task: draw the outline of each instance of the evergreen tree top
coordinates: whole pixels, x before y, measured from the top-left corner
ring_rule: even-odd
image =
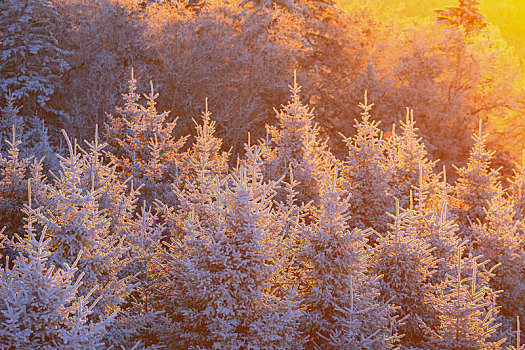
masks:
[[[443,9],[434,10],[438,15],[437,19],[438,23],[442,23],[448,26],[462,26],[468,34],[476,33],[480,30],[486,28],[488,24],[484,21],[485,17],[480,11],[478,7],[480,3],[476,0],[458,0],[459,2],[458,6],[450,7]]]

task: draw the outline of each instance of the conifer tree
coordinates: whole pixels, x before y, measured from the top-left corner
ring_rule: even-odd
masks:
[[[378,299],[377,282],[377,275],[367,273],[366,269],[369,262],[369,254],[366,242],[369,231],[356,228],[350,231],[347,224],[349,204],[349,197],[346,191],[339,189],[341,179],[336,176],[327,183],[331,184],[322,193],[320,207],[314,211],[313,222],[307,233],[306,245],[299,259],[305,267],[303,284],[300,291],[305,313],[302,329],[308,348],[339,349],[360,349],[364,348],[385,349],[392,347],[397,339],[396,326],[392,305]]]
[[[115,164],[108,162],[103,153],[108,143],[101,143],[98,136],[98,127],[96,127],[94,140],[90,142],[86,141],[86,149],[79,148],[82,156],[80,158],[82,173],[81,179],[83,188],[91,188],[99,193],[97,200],[99,210],[103,211],[110,221],[110,233],[118,235],[124,235],[128,226],[133,225],[134,214],[136,210],[136,203],[140,194],[140,186],[135,188],[132,176],[125,179],[120,178]]]
[[[131,348],[140,341],[140,349],[156,349],[159,344],[158,336],[166,331],[162,329],[167,323],[159,320],[159,314],[164,308],[165,299],[163,284],[166,280],[165,273],[160,265],[164,259],[162,255],[166,249],[160,246],[160,241],[166,228],[160,224],[157,214],[149,208],[142,207],[130,223],[123,228],[128,247],[127,254],[128,258],[122,274],[126,276],[131,276],[130,283],[133,287],[131,294],[127,297],[118,317],[115,321],[108,339],[113,345],[122,347]]]
[[[435,349],[498,349],[505,340],[492,340],[492,335],[500,325],[495,323],[495,319],[498,313],[498,308],[495,303],[496,293],[489,287],[488,282],[493,275],[492,269],[487,271],[485,267],[488,261],[478,263],[479,257],[463,257],[464,248],[461,244],[457,249],[456,264],[446,277],[429,296],[428,302],[438,315],[439,322],[435,327],[421,322],[423,327],[427,334],[426,346]]]
[[[278,121],[278,126],[267,126],[267,130],[269,139],[266,144],[268,152],[264,170],[266,177],[275,180],[288,175],[290,165],[297,181],[301,182],[299,198],[302,202],[317,201],[322,187],[321,182],[323,178],[322,174],[332,169],[335,161],[325,142],[320,140],[319,127],[314,120],[313,109],[301,103],[300,96],[301,87],[297,85],[295,74],[293,86],[289,86],[291,93],[290,101],[278,111],[276,117]]]
[[[461,232],[468,235],[470,224],[476,222],[479,218],[483,223],[485,216],[484,208],[488,202],[497,192],[497,186],[499,178],[499,169],[491,169],[490,162],[495,152],[486,150],[486,145],[487,135],[482,134],[481,123],[480,120],[478,134],[473,135],[474,144],[470,151],[469,158],[465,167],[457,168],[458,178],[455,184],[453,204],[453,212],[457,217]]]
[[[406,346],[412,346],[421,345],[423,337],[419,324],[418,317],[424,319],[426,323],[434,323],[436,316],[434,310],[425,302],[427,295],[432,291],[431,279],[437,268],[437,258],[431,253],[434,249],[431,244],[418,236],[418,232],[420,216],[413,209],[401,209],[398,201],[396,199],[396,213],[388,215],[393,219],[393,224],[389,224],[389,231],[385,236],[378,239],[378,244],[371,258],[371,272],[375,275],[381,275],[379,290],[382,300],[391,302],[400,308],[397,311],[399,318],[403,320],[403,325],[399,327],[400,332],[405,335],[400,341]]]
[[[58,153],[64,153],[65,150],[55,145],[52,140],[50,131],[46,121],[34,115],[26,118],[24,135],[22,135],[22,154],[28,157],[33,156],[37,159],[43,159],[44,170],[56,172],[60,169],[59,160],[56,155]]]
[[[215,122],[211,118],[211,113],[208,109],[208,101],[206,98],[205,109],[201,115],[202,121],[201,125],[195,122],[196,128],[196,134],[194,143],[186,156],[188,160],[185,170],[185,177],[184,181],[190,181],[197,178],[200,184],[205,185],[207,179],[213,178],[218,175],[221,176],[228,172],[229,152],[222,151],[222,140],[215,135]],[[211,190],[211,188],[203,188],[202,190],[206,191]]]
[[[53,111],[48,102],[56,90],[60,77],[69,67],[65,59],[66,52],[59,47],[57,39],[60,19],[53,1],[49,0],[22,0],[18,1],[3,1],[0,5],[0,59],[3,63],[0,67],[0,93],[6,95],[10,90],[13,96],[19,99],[24,106],[26,115],[32,115],[38,112],[46,112]]]
[[[123,259],[126,248],[123,244],[124,237],[112,234],[110,230],[111,221],[99,207],[98,200],[102,193],[103,188],[94,189],[94,177],[91,173],[89,182],[85,181],[82,156],[76,141],[72,142],[65,136],[70,154],[66,157],[59,156],[61,168],[53,184],[43,183],[39,189],[44,190],[44,194],[34,193],[37,198],[48,195],[45,204],[35,209],[30,207],[26,209],[27,214],[34,216],[39,224],[47,227],[50,240],[50,262],[57,265],[62,264],[78,256],[79,252],[83,252],[79,265],[84,274],[84,282],[81,291],[87,291],[98,285],[95,295],[106,295],[104,299],[95,310],[96,315],[109,312],[121,303],[127,292],[125,281],[121,280],[118,275],[124,262]]]
[[[491,280],[490,284],[493,290],[501,290],[502,294],[499,299],[502,306],[502,314],[512,317],[525,315],[523,307],[525,303],[525,252],[522,247],[523,222],[515,220],[515,211],[510,201],[505,197],[501,187],[498,192],[489,202],[485,209],[486,217],[486,224],[475,224],[473,230],[475,239],[474,246],[476,252],[491,260],[491,265],[500,265],[495,271],[495,275]]]
[[[417,235],[421,239],[430,244],[432,248],[432,254],[437,260],[437,269],[431,278],[432,283],[438,283],[444,279],[446,275],[453,267],[456,263],[456,250],[460,243],[458,235],[458,225],[449,217],[451,216],[448,209],[448,202],[443,201],[440,209],[430,212],[422,218]]]
[[[170,246],[170,256],[165,268],[169,273],[165,293],[169,296],[164,306],[171,323],[169,331],[161,337],[166,346],[174,348],[191,348],[195,347],[220,349],[255,348],[276,349],[293,347],[298,344],[296,329],[299,315],[296,304],[286,298],[275,297],[269,290],[271,278],[274,269],[272,249],[264,244],[266,236],[270,234],[269,229],[274,224],[270,209],[276,183],[264,183],[262,177],[252,178],[242,166],[238,172],[215,184],[215,189],[206,208],[208,212],[206,220],[202,220],[191,212],[187,212],[182,239],[177,239]]]
[[[306,223],[309,219],[308,214],[312,211],[311,203],[301,203],[297,198],[298,193],[296,189],[301,184],[294,179],[293,171],[290,169],[289,181],[281,181],[281,186],[285,195],[282,201],[275,201],[274,206],[275,218],[275,229],[273,229],[274,234],[267,237],[272,241],[275,248],[276,260],[279,263],[275,272],[274,289],[283,293],[289,291],[295,291],[305,278],[305,267],[299,258],[304,248],[306,239],[305,234],[307,231]]]
[[[58,169],[58,162],[55,156],[55,149],[51,143],[46,125],[42,119],[35,115],[29,117],[20,115],[21,106],[16,106],[15,103],[16,98],[11,92],[5,96],[6,103],[5,107],[0,110],[2,117],[0,124],[0,137],[2,141],[2,145],[0,149],[6,156],[8,152],[7,148],[3,141],[12,138],[12,129],[14,125],[17,136],[21,143],[19,150],[21,155],[25,158],[29,158],[33,157],[37,159],[45,158],[45,163],[48,170],[54,170]]]
[[[136,92],[136,81],[132,72],[128,93],[123,95],[125,103],[123,108],[117,107],[117,112],[115,116],[108,114],[107,119],[105,139],[109,146],[105,153],[117,167],[122,174],[123,180],[132,175],[136,185],[144,186],[141,191],[141,199],[148,199],[151,203],[154,199],[167,200],[164,195],[171,192],[169,188],[170,183],[179,176],[182,164],[182,154],[178,152],[184,144],[187,137],[182,137],[177,141],[173,136],[177,120],[168,123],[168,112],[158,113],[156,109],[156,100],[160,94],[154,92],[152,82],[150,94],[145,95],[146,107],[139,103],[140,97]]]
[[[391,176],[391,172],[385,156],[385,142],[380,136],[379,122],[370,120],[370,111],[374,104],[368,104],[367,94],[365,91],[364,103],[358,104],[361,109],[361,121],[355,121],[356,133],[354,137],[344,139],[349,152],[342,166],[343,186],[350,195],[350,226],[362,229],[371,227],[380,232],[386,232],[388,218],[386,214],[392,207],[393,200],[389,190],[389,183]]]
[[[10,238],[14,237],[14,233],[21,233],[23,225],[22,220],[23,216],[21,209],[27,200],[27,190],[28,170],[30,159],[21,157],[19,148],[21,143],[16,134],[15,124],[12,128],[11,140],[5,139],[5,141],[9,147],[5,157],[0,152],[0,227],[5,227],[5,234]]]
[[[418,130],[415,126],[413,114],[413,110],[407,108],[406,119],[400,122],[402,131],[401,135],[397,135],[394,130],[386,148],[389,163],[392,170],[392,177],[390,182],[391,194],[400,201],[400,206],[404,208],[408,207],[409,203],[410,193],[415,191],[418,186],[426,190],[428,196],[433,195],[438,189],[438,176],[434,173],[435,161],[428,160],[428,152],[426,147],[421,138],[417,134]]]
[[[16,133],[19,135],[24,135],[24,118],[19,114],[21,107],[19,106],[15,106],[15,98],[12,93],[8,93],[5,97],[6,102],[4,107],[0,110],[2,117],[0,121],[0,140],[4,141],[6,139],[10,138],[12,133],[12,128],[14,125]],[[2,146],[0,148],[5,154],[5,146],[2,142]]]
[[[97,321],[89,321],[88,319],[100,297],[93,302],[89,302],[91,291],[84,296],[78,296],[78,289],[82,284],[82,274],[77,275],[79,255],[71,265],[65,264],[61,268],[57,268],[49,262],[50,254],[49,247],[51,239],[45,237],[45,227],[39,239],[34,235],[30,221],[27,227],[27,235],[21,243],[24,248],[24,254],[20,253],[12,268],[0,268],[0,336],[0,347],[7,349],[91,349],[95,350],[104,345],[101,339],[105,336],[106,328],[115,316],[114,313],[104,319]]]
[[[480,30],[486,28],[487,24],[484,19],[485,17],[479,10],[479,0],[458,0],[459,5],[454,7],[447,7],[444,9],[433,10],[438,14],[437,21],[447,26],[462,26],[466,32],[470,34],[475,34]]]

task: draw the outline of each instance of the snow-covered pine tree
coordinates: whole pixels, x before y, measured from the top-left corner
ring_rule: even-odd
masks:
[[[379,232],[386,232],[388,219],[386,213],[393,208],[393,199],[390,194],[389,187],[391,172],[385,154],[385,143],[381,136],[381,132],[378,127],[379,123],[370,119],[370,111],[373,105],[368,103],[367,94],[365,91],[364,103],[359,103],[359,107],[362,109],[360,121],[355,120],[356,135],[351,138],[344,138],[348,151],[348,155],[342,165],[343,186],[350,195],[350,226],[362,229],[373,228]]]
[[[163,309],[164,298],[162,285],[165,281],[165,275],[159,262],[163,260],[162,254],[166,251],[159,245],[165,227],[159,224],[158,216],[149,208],[143,207],[123,230],[126,237],[126,243],[129,247],[127,254],[129,258],[122,274],[128,276],[132,276],[130,281],[133,286],[133,291],[127,298],[119,313],[118,317],[115,321],[108,339],[114,346],[131,348],[140,340],[141,350],[150,349],[156,349],[159,342],[158,335],[163,332],[164,322],[158,322],[159,314]]]
[[[102,340],[106,333],[106,328],[115,316],[115,312],[105,319],[94,321],[88,320],[98,300],[91,302],[91,291],[82,297],[77,294],[82,282],[82,274],[77,275],[79,256],[69,266],[66,262],[61,268],[57,268],[48,261],[52,253],[48,250],[52,239],[46,237],[46,229],[44,228],[38,240],[34,233],[30,221],[27,226],[26,235],[21,244],[24,250],[14,262],[13,267],[0,267],[0,337],[0,347],[4,349],[73,349],[77,350],[86,349],[95,350],[104,346]]]
[[[0,70],[0,93],[6,95],[10,90],[13,96],[19,99],[24,106],[25,115],[32,115],[38,112],[46,112],[53,111],[48,102],[55,91],[60,77],[69,67],[65,59],[66,52],[59,47],[57,39],[60,19],[53,1],[49,0],[22,0],[18,1],[1,1],[0,6],[0,59],[2,63]]]
[[[290,100],[277,113],[276,117],[278,121],[278,126],[267,126],[268,139],[264,145],[267,149],[264,170],[265,176],[273,180],[289,175],[289,166],[291,165],[295,179],[302,184],[298,189],[298,199],[306,203],[312,200],[318,201],[322,187],[323,174],[332,169],[335,159],[329,150],[326,141],[320,141],[319,127],[314,120],[313,108],[303,104],[300,99],[301,87],[297,84],[295,72],[293,86],[289,86],[291,94]]]
[[[443,281],[437,285],[434,292],[429,295],[427,301],[437,314],[439,322],[434,326],[420,322],[426,334],[425,348],[449,350],[460,349],[499,349],[505,339],[495,340],[491,337],[500,324],[495,324],[495,319],[498,313],[498,308],[495,301],[497,292],[493,291],[488,284],[493,272],[484,268],[488,261],[478,263],[479,257],[463,257],[464,245],[457,246],[456,264]]]
[[[431,278],[431,280],[434,284],[444,280],[445,276],[453,267],[456,263],[457,258],[456,251],[460,243],[458,236],[458,225],[450,218],[450,214],[448,208],[448,202],[443,201],[440,209],[430,212],[422,218],[419,224],[419,229],[417,234],[418,238],[422,239],[430,244],[432,248],[432,254],[437,260],[437,269]]]
[[[419,326],[419,317],[429,324],[434,323],[437,317],[433,309],[425,302],[427,295],[432,291],[431,278],[437,268],[437,258],[431,253],[434,249],[431,244],[417,236],[421,218],[414,209],[401,209],[398,201],[396,198],[396,212],[388,215],[393,219],[393,224],[389,224],[389,231],[384,237],[380,236],[371,258],[370,270],[373,275],[382,276],[379,282],[379,292],[383,301],[392,303],[398,307],[397,313],[399,318],[403,320],[403,325],[399,326],[399,330],[404,336],[401,340],[401,344],[407,347],[420,345],[423,340],[423,334]]]
[[[275,219],[270,212],[276,184],[263,182],[260,175],[254,180],[242,166],[238,172],[215,184],[213,197],[205,208],[208,212],[206,220],[202,220],[190,211],[185,216],[183,239],[174,240],[170,247],[170,256],[164,268],[168,271],[165,289],[167,297],[164,307],[171,323],[162,336],[163,344],[171,348],[256,349],[273,349],[292,348],[299,344],[297,337],[297,325],[300,313],[292,301],[274,296],[269,289],[274,271],[272,248],[263,244]]]
[[[45,121],[34,114],[33,116],[27,117],[25,123],[25,130],[22,136],[22,154],[27,157],[33,156],[37,159],[43,159],[43,164],[46,170],[55,172],[60,169],[59,161],[56,155],[58,153],[64,153],[63,150],[52,143],[49,129]]]
[[[350,231],[347,224],[350,197],[345,190],[340,189],[342,179],[337,177],[337,171],[333,179],[326,180],[329,185],[321,192],[321,202],[319,208],[314,211],[313,221],[306,234],[306,244],[298,259],[304,265],[303,280],[299,290],[305,313],[302,325],[302,332],[307,342],[306,347],[310,349],[316,348],[329,349],[389,349],[397,340],[396,321],[393,316],[394,308],[387,302],[379,301],[377,276],[366,271],[370,256],[367,245],[369,231],[356,228]]]
[[[204,208],[209,203],[210,195],[215,191],[217,181],[221,181],[229,172],[229,152],[225,152],[221,150],[222,140],[215,136],[215,122],[211,120],[211,114],[208,110],[207,99],[205,109],[202,115],[202,124],[196,124],[196,134],[194,143],[184,156],[186,160],[182,169],[182,175],[177,179],[173,185],[178,199],[179,212],[185,214],[191,211],[202,220],[206,220],[208,210]],[[177,214],[174,208],[168,208],[165,206],[158,206],[158,209],[164,214],[168,230],[172,231],[181,226],[176,222],[185,218],[176,219]]]
[[[84,252],[78,264],[84,273],[83,284],[80,288],[80,292],[89,291],[95,286],[99,287],[95,292],[95,296],[104,295],[104,299],[95,308],[95,315],[102,313],[111,313],[123,300],[127,292],[126,282],[119,278],[119,272],[122,268],[124,255],[126,249],[123,243],[124,236],[113,235],[110,229],[111,221],[99,207],[98,200],[104,188],[94,189],[94,175],[86,182],[82,155],[76,142],[71,142],[64,132],[66,142],[68,146],[69,154],[66,158],[58,155],[61,168],[53,184],[39,182],[40,190],[45,193],[35,193],[36,198],[47,197],[39,208],[26,208],[27,214],[34,216],[40,225],[46,225],[50,240],[49,248],[51,252],[49,259],[52,264],[59,265],[76,258],[80,251]]]
[[[433,196],[438,190],[438,177],[434,170],[436,161],[429,160],[427,148],[418,135],[418,128],[416,128],[412,109],[407,108],[405,121],[400,121],[401,135],[397,135],[394,128],[392,133],[392,137],[388,140],[386,149],[389,166],[392,170],[392,177],[390,181],[390,191],[392,195],[398,199],[402,208],[407,208],[410,200],[410,193],[415,191],[417,187],[426,191],[428,196]]]
[[[201,124],[195,122],[196,130],[195,140],[192,146],[188,151],[187,157],[188,161],[184,168],[184,182],[196,180],[204,187],[208,179],[213,178],[218,175],[221,176],[227,173],[229,167],[228,163],[230,154],[222,150],[222,139],[215,136],[215,122],[211,118],[211,113],[208,109],[208,101],[206,98],[205,109],[202,114],[201,118],[202,120]],[[202,188],[203,191],[211,190],[211,188]]]
[[[8,146],[7,155],[0,154],[0,228],[5,227],[5,234],[10,238],[14,237],[14,233],[21,233],[23,226],[23,214],[20,209],[27,200],[27,190],[28,170],[30,159],[21,157],[19,148],[21,143],[16,133],[15,125],[13,125],[10,139],[3,140]]]
[[[103,211],[110,221],[110,233],[119,236],[124,235],[128,226],[133,226],[134,216],[136,209],[136,203],[140,194],[140,188],[134,187],[133,179],[129,177],[126,179],[121,179],[114,163],[109,163],[103,153],[108,143],[101,143],[98,134],[98,127],[95,127],[95,135],[94,140],[90,142],[86,141],[86,149],[78,148],[83,153],[80,159],[82,171],[82,187],[87,188],[91,188],[99,193],[97,200],[99,210]]]
[[[305,246],[306,221],[311,210],[311,203],[302,203],[297,200],[297,193],[296,188],[301,184],[294,179],[293,172],[290,168],[290,174],[287,181],[281,181],[282,192],[284,193],[284,199],[274,203],[274,212],[276,216],[274,234],[268,237],[275,248],[277,267],[274,275],[273,288],[279,293],[294,292],[304,279],[305,266],[298,259]]]
[[[19,115],[21,107],[15,105],[15,98],[12,93],[8,93],[5,97],[6,102],[4,107],[0,111],[2,117],[0,120],[0,140],[3,142],[0,148],[4,154],[7,153],[5,145],[3,143],[4,140],[10,138],[12,135],[12,128],[14,125],[16,133],[19,135],[24,135],[25,124],[23,116]]]
[[[470,151],[466,166],[461,168],[456,168],[458,175],[455,185],[454,192],[454,197],[452,200],[452,211],[457,217],[457,221],[460,227],[460,234],[469,238],[470,224],[475,222],[479,219],[482,223],[485,218],[484,208],[492,197],[497,194],[499,175],[499,169],[491,169],[490,162],[495,152],[486,150],[487,134],[482,134],[482,125],[480,120],[478,133],[473,135],[474,144]]]
[[[19,147],[20,154],[25,158],[29,158],[33,157],[37,159],[45,158],[46,168],[54,170],[58,169],[58,162],[55,155],[55,150],[49,139],[48,130],[43,121],[35,115],[28,117],[19,114],[22,107],[15,105],[16,98],[11,92],[5,96],[6,103],[5,107],[0,110],[2,117],[0,121],[0,139],[2,142],[0,149],[3,154],[7,156],[7,145],[3,143],[4,140],[12,138],[12,128],[15,126],[17,137],[21,142],[21,147]]]
[[[144,95],[146,102],[146,107],[139,103],[140,97],[136,92],[136,82],[132,71],[128,93],[123,95],[125,103],[123,108],[117,107],[115,116],[108,114],[107,119],[105,139],[109,146],[105,153],[117,167],[122,174],[123,180],[132,175],[136,185],[142,185],[141,198],[146,199],[151,203],[155,199],[169,201],[165,196],[171,192],[168,186],[179,176],[184,156],[179,152],[188,137],[182,137],[177,141],[173,136],[177,120],[168,123],[168,112],[158,113],[156,109],[156,100],[160,94],[154,92],[152,81],[150,94]]]
[[[502,307],[500,312],[505,316],[513,318],[516,316],[525,317],[525,311],[523,307],[525,303],[525,252],[522,248],[522,242],[523,222],[516,220],[514,208],[510,200],[505,197],[501,187],[497,193],[489,202],[485,210],[486,224],[475,224],[473,228],[474,244],[475,253],[481,254],[486,258],[491,260],[490,267],[496,264],[502,264],[495,270],[495,274],[489,283],[493,290],[501,290],[502,294],[499,298],[499,303]]]

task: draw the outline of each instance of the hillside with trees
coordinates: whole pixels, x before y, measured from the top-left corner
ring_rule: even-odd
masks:
[[[330,0],[205,1],[133,0],[17,0],[0,2],[0,349],[525,349],[525,243],[524,72],[516,52],[485,17],[477,0],[464,0],[436,10],[433,18],[409,18],[370,2],[355,1],[342,6]]]

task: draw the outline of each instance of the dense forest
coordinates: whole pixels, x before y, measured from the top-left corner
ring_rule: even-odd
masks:
[[[525,312],[525,74],[518,54],[485,17],[477,0],[461,0],[436,10],[432,18],[406,17],[373,1],[291,0],[0,0],[0,349],[489,349],[524,350]]]

